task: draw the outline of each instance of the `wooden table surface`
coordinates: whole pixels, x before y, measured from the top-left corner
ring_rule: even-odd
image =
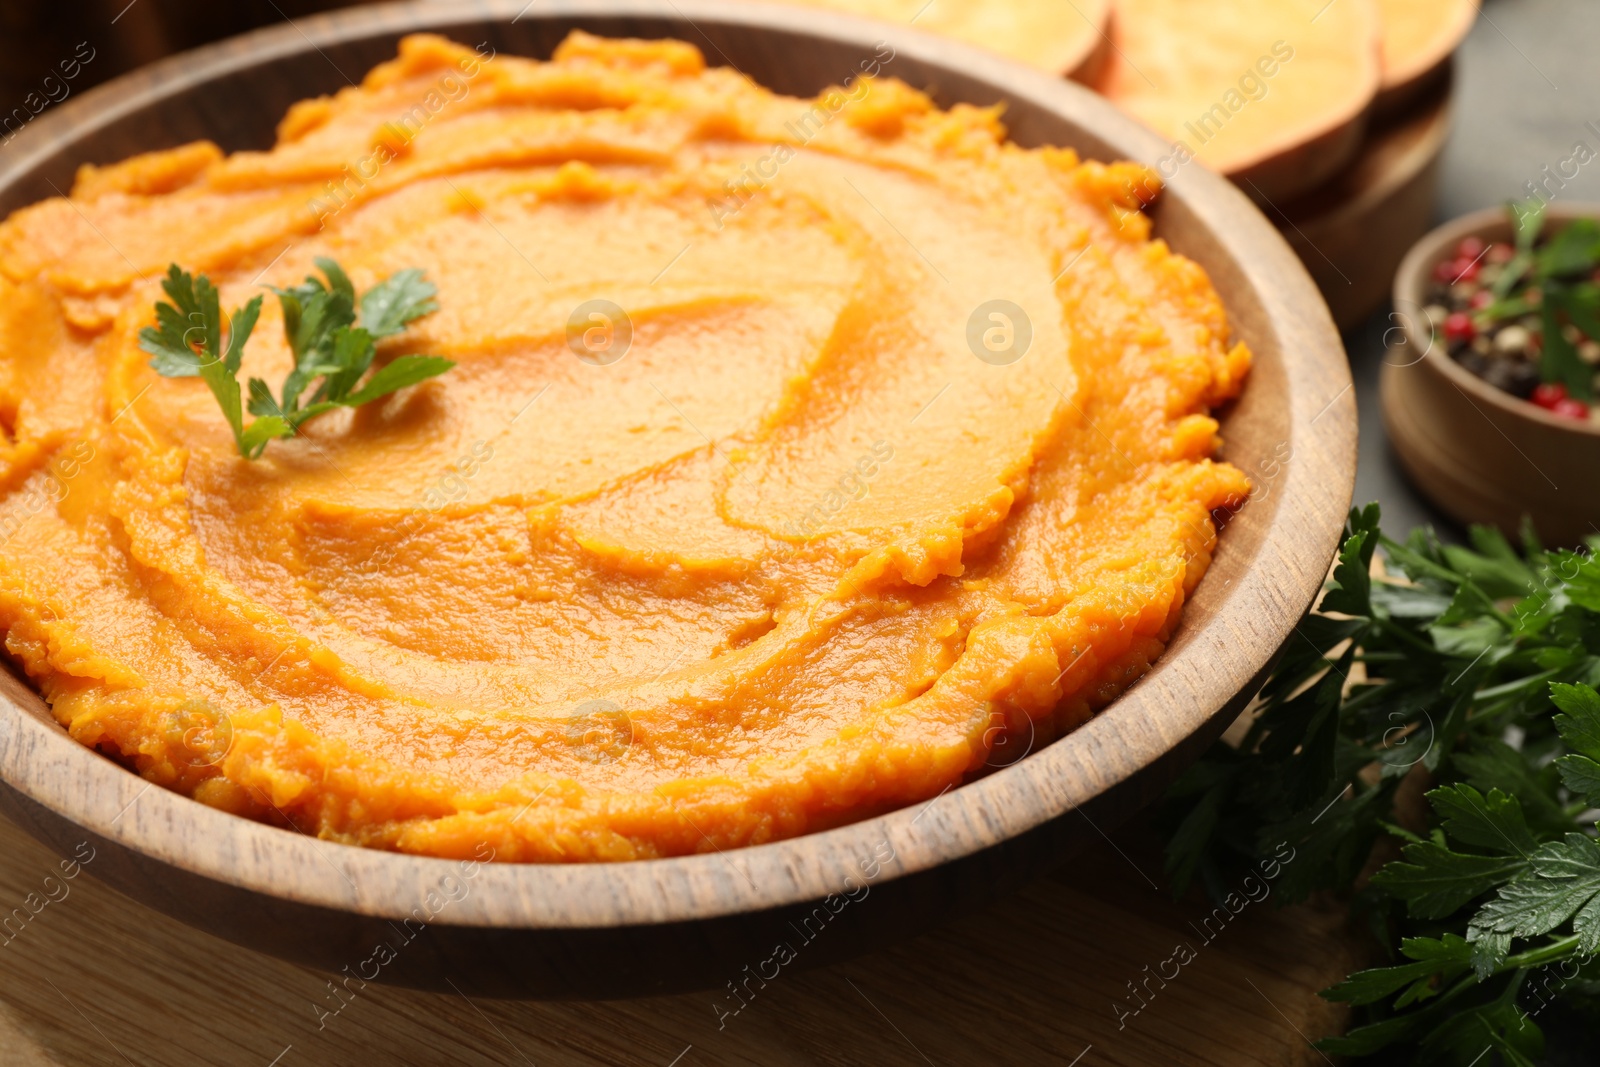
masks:
[[[1000,904],[893,949],[830,968],[782,973],[764,987],[752,980],[748,1006],[736,1015],[718,1016],[738,1004],[725,991],[605,1003],[538,1003],[471,1000],[352,981],[335,993],[328,976],[230,945],[141,906],[93,880],[93,861],[66,880],[57,857],[9,823],[0,822],[0,920],[11,918],[0,935],[0,1066],[374,1065],[381,1064],[640,1065],[644,1067],[819,1064],[924,1065],[990,1064],[1163,1065],[1287,1065],[1325,1062],[1307,1041],[1338,1026],[1339,1013],[1315,992],[1355,966],[1358,942],[1332,907],[1277,909],[1270,900],[1249,904],[1208,942],[1198,928],[1208,909],[1198,898],[1175,904],[1154,886],[1160,860],[1136,836],[1123,834]],[[1147,1005],[1135,1015],[1129,982],[1138,987]],[[1182,943],[1194,953],[1180,968],[1173,951]]]

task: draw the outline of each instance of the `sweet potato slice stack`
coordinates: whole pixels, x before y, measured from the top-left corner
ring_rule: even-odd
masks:
[[[1097,77],[1109,52],[1108,21],[1113,0],[931,0],[809,0],[799,2],[906,25],[984,47],[1012,59],[1087,83]]]
[[[1236,0],[1214,4],[1183,0],[1115,0],[1112,37],[1114,47],[1096,87],[1111,100],[1173,142],[1175,158],[1164,170],[1167,178],[1190,157],[1235,179],[1251,196],[1268,201],[1297,195],[1329,178],[1350,160],[1362,141],[1368,109],[1380,87],[1380,19],[1374,0]]]
[[[1333,180],[1357,161],[1372,116],[1395,117],[1440,81],[1452,53],[1470,29],[1481,0],[1038,0],[790,0],[907,25],[981,46],[1048,72],[1066,75],[1093,87],[1172,142],[1159,170],[1168,179],[1193,159],[1232,178],[1259,202],[1282,205]]]
[[[1379,111],[1391,111],[1406,104],[1441,71],[1455,49],[1470,31],[1478,11],[1478,0],[1378,0],[1382,23],[1382,83],[1376,106]]]

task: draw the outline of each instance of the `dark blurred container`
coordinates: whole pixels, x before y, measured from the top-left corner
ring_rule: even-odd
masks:
[[[259,27],[269,25],[335,7],[351,6],[359,0],[75,0],[0,0],[0,117],[12,115],[19,107],[31,114],[122,73],[164,56]]]

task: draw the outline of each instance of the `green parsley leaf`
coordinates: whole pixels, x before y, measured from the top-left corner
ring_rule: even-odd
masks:
[[[198,376],[202,361],[217,358],[222,329],[218,295],[208,279],[201,275],[198,285],[193,277],[173,263],[161,285],[170,302],[156,304],[157,327],[145,327],[139,334],[141,349],[153,356],[151,365],[166,377]]]
[[[1572,553],[1563,553],[1550,568],[1561,582],[1560,591],[1568,600],[1592,613],[1600,614],[1600,557],[1593,554],[1582,556]]]
[[[1565,288],[1562,297],[1562,310],[1571,322],[1587,337],[1600,337],[1600,288],[1591,281],[1585,281]]]
[[[1444,625],[1443,620],[1455,611],[1454,602],[1451,610],[1436,623],[1428,627],[1428,633],[1440,651],[1455,657],[1474,658],[1486,652],[1503,639],[1505,628],[1494,618],[1478,617],[1457,625]],[[1477,590],[1465,581],[1460,588],[1469,592],[1468,599],[1472,599]]]
[[[282,417],[283,413],[266,382],[259,378],[251,377],[248,384],[249,399],[247,403],[247,409],[252,415]]]
[[[290,415],[298,409],[304,389],[331,364],[336,333],[355,322],[354,300],[340,288],[329,289],[316,279],[309,276],[303,285],[290,289],[275,289],[284,317],[286,337],[296,360],[295,367],[283,384],[281,410]]]
[[[253,331],[258,319],[262,302],[261,297],[257,296],[248,301],[245,306],[230,315],[228,330],[229,337],[227,349],[223,357],[223,363],[230,374],[236,375],[240,367],[244,346]]]
[[[1480,848],[1492,853],[1525,858],[1539,846],[1527,825],[1519,801],[1497,789],[1490,789],[1486,796],[1468,784],[1434,789],[1427,795],[1448,837],[1461,844]]]
[[[1510,951],[1512,940],[1510,934],[1490,933],[1479,930],[1475,931],[1469,926],[1469,932],[1473,949],[1472,960],[1473,970],[1478,981],[1485,981],[1499,971],[1504,965]]]
[[[1533,579],[1532,569],[1517,553],[1502,534],[1494,528],[1478,526],[1469,530],[1472,552],[1457,546],[1442,546],[1441,553],[1453,568],[1475,581],[1488,595],[1498,598],[1520,595],[1526,592]]]
[[[253,420],[240,436],[240,445],[241,453],[252,459],[257,458],[270,440],[293,436],[294,432],[293,427],[285,420],[278,416],[265,416]]]
[[[1453,597],[1419,585],[1403,585],[1381,582],[1371,585],[1370,602],[1379,614],[1389,618],[1433,620],[1451,608]]]
[[[1592,807],[1600,807],[1600,694],[1588,686],[1556,683],[1551,685],[1551,700],[1564,713],[1554,716],[1554,724],[1570,753],[1554,760],[1566,789],[1581,797]]]
[[[1423,1057],[1428,1061],[1447,1056],[1455,1063],[1470,1067],[1475,1057],[1482,1065],[1485,1052],[1490,1048],[1497,1052],[1507,1067],[1536,1067],[1536,1060],[1544,1055],[1544,1035],[1528,1016],[1517,1008],[1514,985],[1508,987],[1507,993],[1490,1004],[1439,1024],[1422,1042]]]
[[[344,402],[349,406],[358,406],[371,402],[398,390],[444,373],[456,365],[451,361],[441,357],[413,355],[399,357],[375,373],[360,390],[348,397]]]
[[[1416,1035],[1421,1029],[1424,1018],[1416,1014],[1405,1014],[1354,1028],[1343,1036],[1326,1038],[1315,1043],[1315,1047],[1321,1051],[1335,1055],[1355,1057],[1373,1055],[1397,1042]]]
[[[1527,938],[1549,933],[1574,918],[1574,931],[1579,938],[1578,951],[1586,956],[1600,950],[1600,844],[1580,833],[1570,833],[1562,840],[1545,843],[1531,856],[1526,873],[1506,886],[1473,917],[1471,930]]]
[[[1375,873],[1371,882],[1406,903],[1411,916],[1424,919],[1440,919],[1449,916],[1472,900],[1509,881],[1525,869],[1527,863],[1519,857],[1483,856],[1455,852],[1438,843],[1409,844],[1401,851],[1405,861],[1391,862]]]
[[[315,257],[314,262],[328,279],[328,289],[354,306],[357,299],[354,287],[350,279],[337,262],[328,257]],[[419,276],[421,271],[415,271]]]
[[[1546,214],[1546,204],[1541,198],[1532,198],[1519,202],[1509,202],[1507,206],[1508,213],[1513,221],[1514,241],[1515,247],[1518,251],[1531,252],[1538,237],[1542,230]]]
[[[1540,277],[1546,279],[1593,272],[1600,254],[1600,222],[1590,218],[1579,218],[1568,223],[1547,242],[1538,254],[1538,270]]]
[[[1357,1004],[1373,1003],[1414,985],[1420,979],[1435,979],[1446,981],[1466,973],[1471,967],[1471,944],[1457,934],[1447,933],[1440,939],[1424,938],[1409,938],[1402,941],[1401,951],[1412,963],[1357,972],[1339,984],[1321,993],[1326,999]],[[1411,999],[1425,999],[1428,994],[1418,994]]]
[[[1507,203],[1507,213],[1513,224],[1515,252],[1510,261],[1506,263],[1500,276],[1491,287],[1492,294],[1497,301],[1504,300],[1517,285],[1524,281],[1535,265],[1534,246],[1545,222],[1545,204],[1541,199],[1532,198],[1521,202],[1512,201]]]
[[[1346,528],[1347,534],[1329,590],[1324,595],[1320,611],[1364,616],[1371,614],[1369,600],[1371,560],[1378,543],[1378,512],[1373,504],[1365,510],[1352,509]]]
[[[1584,798],[1592,806],[1600,806],[1600,762],[1590,757],[1578,755],[1569,755],[1557,759],[1556,765],[1562,777],[1563,783],[1571,792]]]
[[[436,286],[424,279],[422,271],[414,268],[397,272],[365,294],[361,301],[361,316],[363,325],[376,338],[380,339],[401,332],[409,323],[438,309],[438,305],[433,299],[437,292]]]
[[[1563,384],[1572,396],[1586,400],[1593,398],[1592,373],[1562,330],[1569,324],[1590,337],[1600,335],[1600,291],[1591,278],[1600,260],[1600,222],[1585,217],[1568,222],[1539,248],[1532,244],[1543,224],[1543,205],[1525,204],[1511,206],[1519,249],[1494,286],[1495,297],[1502,297],[1531,270],[1540,298],[1537,305],[1542,343],[1540,370],[1543,381]],[[1532,298],[1525,294],[1522,301],[1527,304]],[[1505,309],[1512,314],[1521,314],[1514,308]],[[1525,231],[1535,234],[1525,240]]]
[[[328,376],[315,395],[315,400],[339,403],[344,401],[356,383],[372,364],[376,354],[375,338],[367,329],[344,326],[335,332],[326,363],[317,365],[318,372]]]
[[[1586,400],[1593,396],[1592,382],[1593,372],[1578,354],[1576,347],[1563,333],[1560,314],[1566,307],[1568,296],[1565,288],[1552,280],[1543,286],[1545,297],[1540,308],[1543,349],[1540,359],[1541,378],[1546,382],[1557,382],[1563,384],[1572,396]]]
[[[140,330],[140,348],[152,356],[150,366],[166,377],[201,377],[217,401],[241,454],[253,459],[264,445],[261,435],[269,432],[268,428],[257,431],[244,425],[237,374],[245,345],[258,319],[261,303],[259,295],[229,316],[225,328],[217,290],[203,274],[196,279],[173,263],[161,285],[169,301],[156,305],[157,326]]]
[[[216,289],[205,275],[194,277],[173,264],[162,284],[169,301],[156,304],[157,325],[140,331],[140,347],[152,355],[151,367],[166,377],[201,377],[214,395],[233,434],[241,457],[257,459],[271,440],[294,436],[304,423],[335,408],[361,406],[448,371],[455,363],[437,356],[401,355],[361,382],[377,358],[377,340],[402,332],[409,323],[437,309],[436,288],[416,269],[401,270],[358,298],[349,276],[333,259],[319,258],[315,261],[327,282],[310,275],[300,286],[272,289],[279,299],[286,339],[295,361],[276,398],[265,380],[250,378],[247,404],[243,405],[238,377],[244,348],[258,319],[261,303],[259,295],[231,316],[224,328]],[[309,404],[301,405],[305,392],[315,384]],[[247,426],[242,420],[245,410],[256,418]],[[356,325],[358,305],[363,325]]]
[[[1533,765],[1524,752],[1514,749],[1498,738],[1475,736],[1469,741],[1469,750],[1457,752],[1452,761],[1456,771],[1482,791],[1500,790],[1518,799],[1525,818],[1541,837],[1557,836],[1575,829],[1576,825],[1555,796],[1558,774],[1554,767]]]

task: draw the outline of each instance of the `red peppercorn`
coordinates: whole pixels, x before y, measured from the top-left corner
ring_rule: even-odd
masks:
[[[1494,295],[1490,290],[1484,289],[1473,294],[1469,300],[1469,306],[1474,309],[1482,309],[1494,302]]]
[[[1568,397],[1557,401],[1550,409],[1551,413],[1557,416],[1583,421],[1587,421],[1589,417],[1589,405],[1583,401]]]
[[[1457,261],[1452,258],[1439,261],[1433,268],[1433,274],[1434,280],[1446,285],[1453,284],[1457,278]]]
[[[1463,282],[1471,283],[1478,279],[1481,269],[1480,263],[1474,260],[1462,258],[1454,261],[1455,274],[1452,284]]]
[[[1476,260],[1485,253],[1487,246],[1483,239],[1475,235],[1469,235],[1461,240],[1456,249],[1456,258],[1472,261]]]
[[[1534,388],[1531,399],[1533,403],[1541,407],[1552,410],[1556,404],[1568,399],[1566,387],[1562,384],[1558,383],[1542,383]]]
[[[1447,316],[1443,325],[1443,333],[1448,342],[1471,342],[1476,335],[1476,329],[1469,315],[1464,312],[1454,312]]]

